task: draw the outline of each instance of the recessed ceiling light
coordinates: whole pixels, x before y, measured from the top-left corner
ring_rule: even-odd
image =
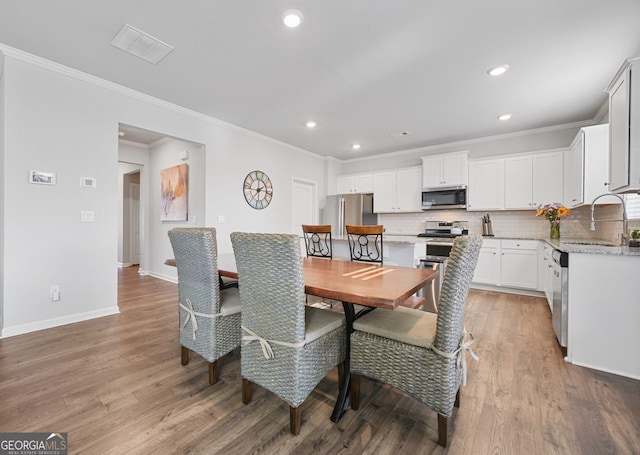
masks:
[[[120,133],[118,133],[120,137],[121,137],[125,136],[125,132],[121,131],[118,132]]]
[[[283,13],[282,18],[283,22],[287,27],[291,28],[295,28],[299,26],[303,20],[303,16],[301,12],[296,10],[288,10]]]
[[[310,128],[315,128],[317,124],[315,121],[308,121],[306,124],[307,127]]]
[[[512,116],[512,114],[507,114],[509,113],[501,115],[498,118],[499,120],[504,121],[509,120]]]
[[[487,72],[490,76],[498,76],[503,74],[508,70],[509,66],[507,65],[500,65],[502,66],[497,66],[489,69]]]
[[[357,150],[359,150],[361,147],[361,145],[357,143],[356,143],[352,145],[352,149]]]

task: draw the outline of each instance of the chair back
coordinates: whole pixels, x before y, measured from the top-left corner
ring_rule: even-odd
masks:
[[[305,340],[305,299],[302,261],[298,235],[285,234],[270,234],[233,232],[231,238],[237,266],[242,314],[242,325],[261,337],[271,340],[277,340],[289,343],[299,343]]]
[[[178,275],[179,302],[187,306],[187,298],[191,303],[194,311],[206,314],[216,314],[220,312],[220,290],[217,260],[217,251],[216,232],[215,228],[174,228],[169,231],[168,235],[173,249]],[[212,319],[202,319],[197,334],[208,341],[213,327]],[[181,343],[184,335],[185,343],[191,343],[192,335],[190,330],[181,331]],[[180,326],[182,327],[187,312],[180,310]]]
[[[434,344],[440,350],[447,352],[453,352],[457,350],[464,335],[464,318],[469,288],[474,273],[483,239],[478,235],[470,235],[468,236],[460,236],[455,239],[444,274],[440,296],[440,302],[438,307],[437,326]]]
[[[352,261],[365,262],[370,262],[383,264],[383,225],[346,225],[346,230],[349,244],[350,256]]]
[[[318,257],[332,259],[332,250],[331,225],[302,225],[302,228],[305,241],[306,251],[308,257]]]

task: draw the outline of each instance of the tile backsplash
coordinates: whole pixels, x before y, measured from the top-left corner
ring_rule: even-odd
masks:
[[[492,222],[494,236],[536,238],[549,238],[549,222],[543,217],[536,217],[533,210],[479,212],[462,210],[435,210],[417,213],[385,214],[379,214],[378,222],[385,226],[385,232],[394,235],[415,235],[425,230],[425,221],[468,221],[470,233],[482,234],[482,216],[489,212]],[[597,239],[615,242],[619,241],[622,228],[622,222],[596,222],[596,231],[590,231],[590,206],[584,206],[573,209],[569,216],[561,221],[561,237],[576,239]],[[617,204],[597,205],[595,212],[595,220],[620,220],[622,216],[621,206]],[[640,229],[640,220],[629,220],[629,229]]]

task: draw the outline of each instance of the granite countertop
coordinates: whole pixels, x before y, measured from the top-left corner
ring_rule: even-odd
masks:
[[[424,243],[426,239],[415,235],[391,234],[386,234],[386,232],[383,236],[383,240],[385,244],[395,244],[404,245],[420,243]],[[347,236],[332,236],[332,240],[337,241],[347,241]]]
[[[511,236],[496,236],[494,237],[484,237],[487,238],[513,240],[538,240],[543,241],[550,245],[554,248],[567,253],[596,254],[613,255],[636,256],[640,257],[640,248],[631,248],[627,246],[622,246],[600,239],[592,239],[562,238],[559,240],[553,240],[546,238],[539,238]]]

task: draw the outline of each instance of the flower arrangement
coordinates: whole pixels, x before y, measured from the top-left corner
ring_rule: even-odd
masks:
[[[568,208],[564,207],[561,203],[550,203],[538,207],[536,216],[544,216],[550,223],[550,238],[555,239],[560,239],[560,231],[559,227],[561,218],[568,216],[572,211]]]

